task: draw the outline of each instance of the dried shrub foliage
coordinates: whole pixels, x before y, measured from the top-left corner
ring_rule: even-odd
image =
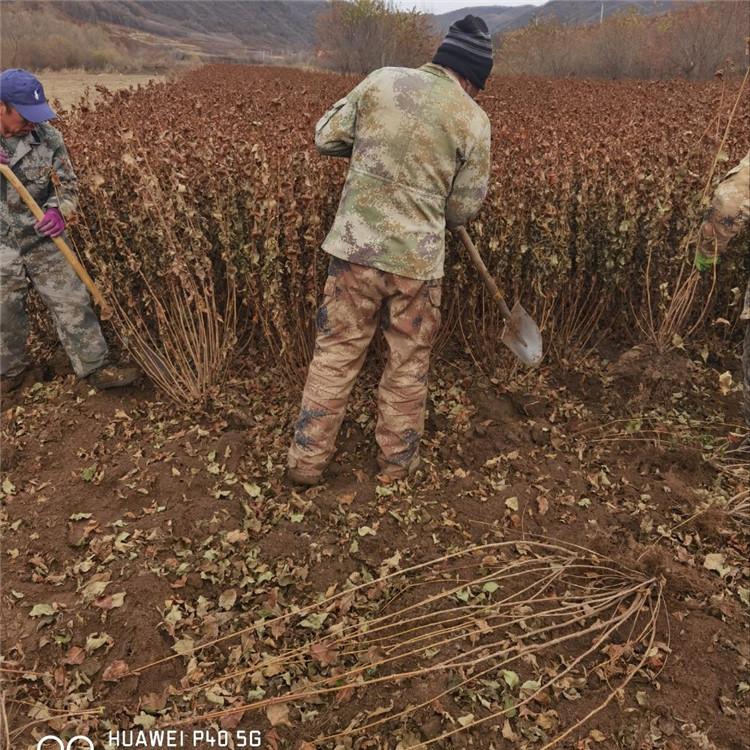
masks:
[[[347,163],[317,156],[312,141],[313,125],[325,109],[354,85],[355,78],[295,70],[216,65],[197,70],[175,81],[110,95],[95,111],[77,109],[66,119],[66,134],[82,184],[82,216],[73,236],[110,296],[159,343],[166,325],[158,321],[159,304],[171,321],[180,313],[169,312],[176,289],[184,290],[193,309],[205,312],[208,303],[221,315],[221,367],[225,370],[232,351],[241,346],[281,364],[290,378],[300,378],[312,351],[314,312],[327,259],[318,250],[335,213]],[[511,300],[517,298],[543,323],[552,354],[567,358],[593,344],[605,333],[641,336],[644,310],[651,309],[657,327],[688,251],[683,240],[700,222],[700,198],[740,82],[619,82],[494,78],[481,100],[493,122],[493,180],[486,204],[470,229],[490,268]],[[468,347],[478,363],[490,370],[498,367],[500,317],[455,241],[450,240],[446,265],[445,325],[442,343]],[[721,262],[706,320],[737,318],[741,255],[734,252]],[[746,151],[750,137],[750,110],[745,91],[723,149],[715,180]],[[237,289],[237,332],[225,330]]]
[[[237,315],[235,250],[216,211],[217,226],[206,226],[203,215],[190,207],[196,196],[188,197],[180,164],[186,157],[176,145],[160,144],[160,159],[131,130],[121,134],[123,146],[115,174],[92,173],[91,181],[94,188],[87,203],[87,214],[80,231],[86,247],[96,247],[105,236],[116,261],[100,264],[101,282],[113,303],[117,329],[146,373],[178,402],[201,404],[218,393],[237,343]],[[111,190],[112,178],[124,187],[124,192]],[[112,214],[113,209],[120,212],[124,219],[118,222]],[[137,211],[129,210],[129,205],[137,206]]]

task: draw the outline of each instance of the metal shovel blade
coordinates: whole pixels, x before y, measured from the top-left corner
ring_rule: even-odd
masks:
[[[517,301],[510,311],[504,298],[474,245],[464,226],[454,229],[456,235],[460,238],[492,297],[500,308],[505,324],[501,339],[504,344],[525,364],[529,366],[537,366],[541,361],[543,353],[541,333],[536,323]]]
[[[532,367],[538,366],[542,359],[543,353],[542,338],[541,333],[536,323],[520,304],[516,302],[511,311],[510,317],[505,324],[501,339],[504,344],[525,364]]]

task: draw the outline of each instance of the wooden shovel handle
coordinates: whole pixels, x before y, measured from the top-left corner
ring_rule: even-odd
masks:
[[[101,310],[103,318],[111,317],[110,309],[98,288],[78,259],[76,255],[61,237],[50,238],[64,256],[89,291]],[[23,184],[9,166],[0,164],[0,172],[14,188],[37,220],[42,220],[44,212]]]
[[[454,234],[458,235],[476,267],[483,279],[485,285],[500,308],[503,317],[506,322],[510,319],[511,313],[494,279],[489,272],[466,230],[465,227],[461,226],[454,230]]]

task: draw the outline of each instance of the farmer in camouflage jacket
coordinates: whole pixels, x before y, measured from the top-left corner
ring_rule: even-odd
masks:
[[[697,268],[702,271],[711,267],[718,259],[718,255],[726,248],[729,243],[750,221],[750,151],[737,165],[731,169],[716,189],[701,230],[701,240],[695,263]],[[745,331],[743,357],[744,393],[744,408],[746,424],[750,429],[750,279],[748,279],[741,318],[745,323]],[[750,435],[745,441],[744,448],[750,451]]]
[[[376,436],[381,471],[393,479],[405,478],[417,465],[424,422],[430,352],[439,326],[446,229],[464,225],[479,209],[487,191],[490,172],[490,124],[486,113],[473,101],[492,70],[492,44],[484,20],[469,15],[452,26],[431,63],[418,69],[386,68],[375,71],[319,119],[314,140],[321,154],[351,158],[335,221],[322,247],[331,257],[322,303],[317,315],[317,339],[288,458],[289,480],[301,484],[316,485],[332,456],[350,392],[363,362],[379,323],[388,346],[388,359],[379,385]]]
[[[41,83],[29,72],[10,68],[0,74],[0,163],[9,166],[45,212],[43,219],[37,222],[18,194],[5,179],[0,180],[0,369],[2,392],[7,393],[20,385],[27,365],[26,348],[28,325],[25,304],[29,283],[33,284],[55,320],[58,335],[77,375],[98,388],[122,386],[133,382],[139,373],[133,368],[106,366],[108,349],[85,287],[51,239],[63,235],[67,220],[76,208],[76,180],[61,133],[46,122],[57,117],[47,103]]]

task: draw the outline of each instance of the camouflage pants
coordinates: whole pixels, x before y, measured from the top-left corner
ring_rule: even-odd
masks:
[[[744,404],[744,412],[746,425],[750,430],[750,320],[745,320],[745,334],[742,360],[744,380],[743,388]]]
[[[85,287],[64,257],[51,242],[38,240],[31,243],[24,253],[8,242],[0,242],[0,374],[10,376],[20,373],[27,366],[26,349],[28,322],[25,305],[29,282],[34,286],[54,318],[58,336],[65,349],[76,374],[82,378],[102,366],[107,359],[108,349]]]
[[[424,424],[430,351],[440,323],[441,280],[420,281],[332,258],[322,303],[317,315],[317,339],[302,399],[301,410],[288,456],[289,466],[304,474],[317,475],[325,468],[334,453],[336,437],[341,426],[350,392],[364,361],[370,343],[380,323],[388,348],[388,358],[378,389],[378,414],[376,437],[382,462],[405,468],[417,457]]]

